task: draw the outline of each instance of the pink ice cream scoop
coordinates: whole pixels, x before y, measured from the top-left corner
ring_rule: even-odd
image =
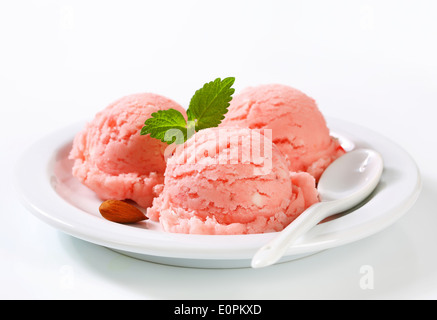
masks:
[[[164,230],[169,232],[199,234],[238,234],[261,233],[281,230],[311,205],[319,201],[314,177],[307,173],[289,173],[285,158],[264,132],[247,128],[210,128],[199,131],[184,144],[177,147],[173,156],[168,159],[164,184],[158,187],[161,191],[160,197],[155,198],[152,207],[147,209],[147,214],[150,219],[160,222]]]
[[[82,183],[91,189],[102,199],[133,200],[143,207],[150,207],[154,196],[153,189],[155,185],[162,183],[164,179],[163,175],[166,167],[164,156],[164,151],[167,145],[159,140],[144,135],[140,135],[140,131],[146,119],[150,117],[152,113],[161,110],[172,108],[182,112],[185,116],[185,110],[177,103],[162,96],[150,93],[140,93],[124,97],[116,101],[97,114],[74,139],[69,158],[74,160],[72,172]]]
[[[345,153],[337,139],[331,137],[325,119],[313,99],[302,92],[287,85],[271,84],[247,88],[233,98],[221,126],[238,126],[256,129],[267,128],[272,130],[272,140],[288,159],[289,170],[293,172],[307,172],[311,174],[318,180],[327,166],[337,158]]]

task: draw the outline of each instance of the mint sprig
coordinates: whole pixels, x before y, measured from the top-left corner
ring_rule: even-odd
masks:
[[[197,90],[191,99],[187,112],[188,123],[180,112],[174,109],[162,110],[152,113],[151,118],[146,120],[141,130],[141,135],[150,134],[151,137],[158,139],[169,144],[174,143],[181,144],[191,137],[194,132],[207,128],[216,127],[220,124],[228,110],[232,96],[235,91],[232,87],[235,77],[229,77],[222,80],[218,78],[204,85],[201,89]]]

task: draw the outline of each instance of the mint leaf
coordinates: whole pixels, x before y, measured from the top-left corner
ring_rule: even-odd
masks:
[[[220,124],[228,110],[235,89],[231,88],[235,80],[232,76],[222,80],[219,78],[206,84],[200,89],[196,91],[190,102],[187,112],[188,123],[180,112],[174,109],[160,110],[152,114],[150,118],[146,120],[141,130],[141,135],[145,135],[149,134],[153,138],[159,139],[163,142],[181,144],[188,139],[197,131],[211,127],[216,127]]]
[[[197,131],[211,127],[216,127],[220,124],[228,110],[229,103],[232,99],[232,96],[236,89],[231,88],[235,80],[235,77],[229,77],[222,80],[218,78],[206,84],[200,89],[196,91],[190,102],[187,112],[188,120],[195,122],[195,130]]]
[[[152,113],[151,117],[146,120],[141,130],[141,135],[150,134],[151,137],[158,139],[169,144],[175,142],[178,144],[184,143],[187,139],[187,123],[183,115],[178,111],[174,109],[170,109],[166,110],[160,110],[154,113]]]

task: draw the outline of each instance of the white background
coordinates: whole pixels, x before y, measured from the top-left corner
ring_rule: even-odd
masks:
[[[2,170],[0,184],[0,299],[329,299],[437,299],[437,214],[435,206],[437,197],[436,145],[437,129],[437,5],[435,1],[344,0],[266,1],[199,1],[72,1],[24,0],[0,2],[0,162]],[[324,114],[359,124],[380,132],[405,148],[417,161],[423,176],[423,190],[415,206],[395,224],[374,236],[300,260],[263,269],[212,270],[171,267],[135,260],[64,234],[38,220],[21,206],[14,188],[14,165],[23,148],[52,131],[77,121],[90,118],[112,101],[126,94],[147,91],[165,95],[186,106],[195,90],[211,79],[235,75],[237,91],[249,85],[277,82],[294,86],[315,98]],[[374,289],[360,288],[362,266],[371,266],[374,272]]]

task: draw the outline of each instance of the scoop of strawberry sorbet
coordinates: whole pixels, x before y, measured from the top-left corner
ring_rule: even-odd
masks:
[[[164,152],[167,145],[159,140],[144,135],[140,135],[140,131],[146,119],[150,117],[153,112],[171,108],[178,110],[185,115],[185,110],[177,103],[165,97],[150,93],[140,93],[126,96],[114,102],[98,113],[93,120],[86,124],[83,130],[77,134],[73,142],[73,146],[69,157],[74,160],[72,172],[81,182],[92,190],[103,200],[110,199],[122,200],[129,199],[146,208],[150,206],[155,195],[152,188],[163,182],[166,165],[164,157]]]
[[[338,140],[332,137],[324,117],[320,111],[314,99],[302,92],[290,86],[278,84],[269,84],[246,88],[234,97],[230,103],[229,110],[220,126],[238,126],[256,129],[271,129],[273,141],[288,159],[289,170],[293,172],[305,171],[311,174],[318,180],[325,169],[336,159],[345,153]]]
[[[164,184],[160,186],[161,193],[154,201],[152,207],[147,210],[147,214],[150,219],[160,222],[164,230],[169,232],[199,234],[244,234],[280,231],[307,208],[319,200],[314,177],[307,173],[290,173],[284,157],[265,132],[261,132],[247,128],[209,128],[198,132],[184,143],[176,148],[173,156],[168,159]]]

